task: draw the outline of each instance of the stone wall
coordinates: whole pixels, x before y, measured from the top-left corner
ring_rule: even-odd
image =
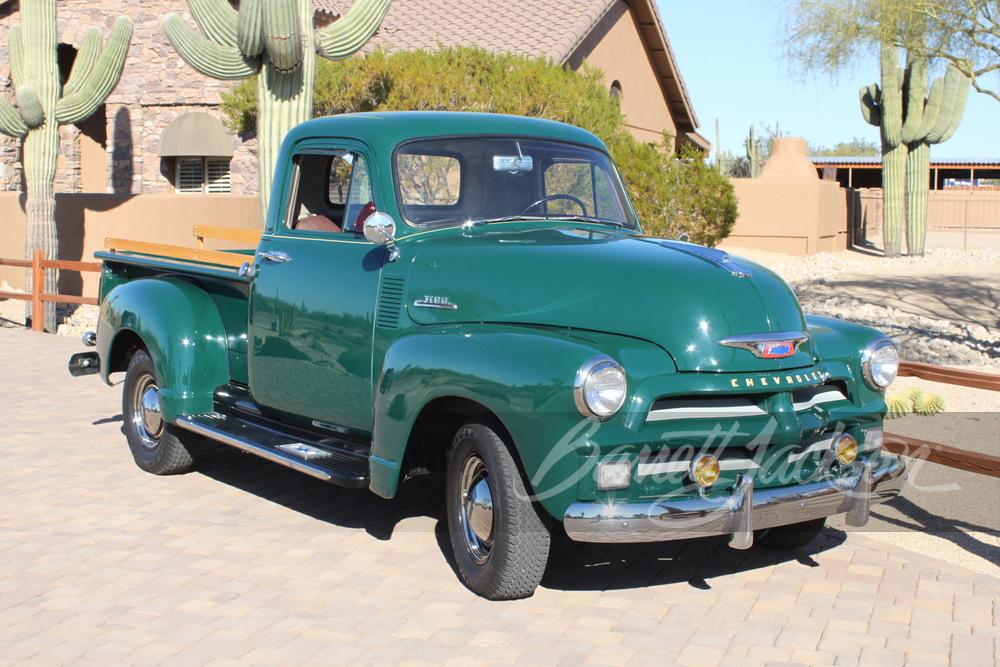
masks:
[[[185,64],[175,52],[159,22],[168,13],[180,14],[191,26],[195,25],[185,0],[75,0],[58,3],[60,41],[78,48],[87,29],[98,26],[107,39],[116,18],[125,14],[135,23],[132,43],[120,83],[108,99],[104,109],[107,127],[105,150],[107,155],[104,191],[117,194],[172,193],[166,162],[155,155],[161,133],[173,119],[190,111],[205,112],[221,118],[219,110],[220,94],[228,90],[230,84],[203,77]],[[95,180],[81,177],[81,169],[93,168],[80,162],[79,131],[73,126],[63,128],[62,154],[56,181],[56,192],[81,192],[83,182]],[[257,190],[256,165],[253,138],[233,137],[234,155],[231,164],[233,194],[255,194]],[[11,26],[20,23],[18,1],[0,5],[0,94],[13,99],[9,65],[8,33]],[[0,140],[0,191],[19,191],[21,187],[18,141],[3,136]]]

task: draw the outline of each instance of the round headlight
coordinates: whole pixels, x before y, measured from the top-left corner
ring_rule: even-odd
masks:
[[[718,460],[712,455],[706,454],[699,457],[692,462],[689,473],[692,479],[701,486],[706,488],[711,486],[718,480],[719,476],[720,468]]]
[[[624,403],[627,391],[627,384],[625,371],[619,364],[609,357],[601,355],[588,360],[577,373],[574,391],[576,405],[584,416],[606,419],[617,413]]]
[[[864,377],[869,386],[878,391],[884,391],[895,379],[898,371],[899,363],[898,351],[894,343],[886,337],[880,336],[871,340],[863,352],[861,366]]]

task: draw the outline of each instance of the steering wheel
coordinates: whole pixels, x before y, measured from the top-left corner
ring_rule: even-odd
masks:
[[[567,199],[578,205],[582,210],[584,217],[589,217],[586,206],[583,201],[576,197],[568,194],[554,194],[538,200],[524,209],[519,215],[523,215],[536,206],[546,202],[558,199]]]

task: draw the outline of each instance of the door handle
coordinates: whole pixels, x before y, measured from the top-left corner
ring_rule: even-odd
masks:
[[[288,262],[292,260],[291,256],[286,253],[278,251],[266,251],[259,254],[264,259],[275,262]]]

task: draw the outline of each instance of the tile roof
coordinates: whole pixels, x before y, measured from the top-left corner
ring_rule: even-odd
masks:
[[[548,57],[559,63],[563,63],[616,0],[479,0],[394,0],[378,32],[365,49],[370,50],[378,46],[386,46],[391,51],[424,49],[436,50],[439,42],[446,45],[478,45],[489,50],[521,53],[536,57]],[[344,14],[352,3],[341,0],[314,0],[315,9],[332,14]]]
[[[439,45],[477,45],[492,51],[521,53],[536,57],[547,57],[562,65],[618,0],[393,0],[379,30],[364,50],[369,51],[382,45],[392,52],[403,50],[436,50]],[[662,53],[666,62],[658,62],[659,74],[668,88],[672,108],[686,118],[683,129],[693,130],[699,126],[654,0],[634,0],[628,3],[637,14],[647,40],[655,42],[648,45],[653,54]],[[352,4],[352,0],[314,0],[315,9],[332,15],[343,15]]]

